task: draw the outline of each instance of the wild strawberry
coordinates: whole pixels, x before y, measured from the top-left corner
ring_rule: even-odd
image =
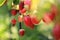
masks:
[[[17,10],[13,9],[12,8],[11,13],[14,17],[17,13]]]
[[[25,16],[24,17],[24,22],[26,26],[32,29],[34,28],[34,24],[33,24],[29,15]]]
[[[19,35],[22,36],[24,36],[25,32],[25,30],[24,29],[20,29],[19,31]]]

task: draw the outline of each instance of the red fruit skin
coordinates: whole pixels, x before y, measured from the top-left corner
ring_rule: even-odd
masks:
[[[12,19],[11,22],[13,26],[16,24],[16,20],[14,19]]]
[[[26,26],[32,29],[34,28],[34,25],[31,20],[30,16],[26,15],[28,16],[24,16],[24,22]]]
[[[19,10],[19,13],[24,14],[26,11],[26,9],[24,8],[21,10]]]
[[[55,19],[55,14],[51,13],[46,13],[43,18],[42,20],[46,23],[51,23],[49,22],[53,21],[54,17]]]
[[[24,1],[21,1],[19,4],[19,10],[22,10],[24,7]]]
[[[28,5],[28,10],[30,10],[31,4],[31,0],[24,0],[24,3],[27,7]]]
[[[26,5],[30,5],[31,4],[31,0],[24,0],[24,4]]]
[[[18,21],[21,22],[23,21],[23,15],[19,15],[18,17]]]
[[[49,13],[49,17],[52,21],[54,19],[55,15],[56,14],[51,13],[50,15]]]
[[[40,22],[41,21],[36,18],[38,17],[31,17],[31,20],[34,25],[38,25]]]
[[[24,36],[25,32],[25,30],[24,29],[20,29],[19,32],[20,36]]]
[[[12,8],[11,13],[14,17],[17,13],[17,10],[13,9]]]
[[[53,36],[56,40],[60,40],[60,24],[58,23],[56,23],[53,29],[52,34],[53,32]]]

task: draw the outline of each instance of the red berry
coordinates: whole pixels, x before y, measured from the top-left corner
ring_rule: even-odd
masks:
[[[24,7],[29,10],[30,10],[31,2],[31,0],[24,0],[24,5],[25,3]]]
[[[43,21],[46,23],[50,23],[52,20],[53,22],[53,20],[55,16],[55,14],[50,13],[46,13],[43,18]]]
[[[33,24],[29,15],[25,16],[24,17],[24,22],[26,26],[32,29],[34,28],[34,24]]]
[[[30,5],[31,4],[31,0],[24,0],[24,4],[26,5]]]
[[[55,18],[55,14],[51,14],[53,13],[49,14],[50,19],[53,20]]]
[[[24,36],[25,32],[25,30],[24,29],[20,29],[19,32],[20,36]]]
[[[16,20],[14,19],[12,19],[11,22],[13,26],[16,24]]]
[[[24,14],[26,11],[26,9],[24,8],[21,10],[19,10],[19,13]]]
[[[34,25],[39,24],[40,20],[38,20],[36,16],[32,16],[31,19],[31,20]]]
[[[18,21],[21,22],[23,21],[23,15],[19,15],[18,17]]]
[[[21,1],[19,5],[19,10],[22,10],[24,7],[24,1]]]
[[[60,24],[58,23],[56,23],[53,29],[53,33],[52,31],[53,35],[53,37],[57,40],[59,40],[60,38]]]
[[[13,9],[12,8],[11,13],[14,17],[17,13],[17,10]]]

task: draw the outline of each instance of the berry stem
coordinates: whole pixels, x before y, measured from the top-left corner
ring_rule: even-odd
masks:
[[[19,29],[22,29],[21,22],[19,24]]]
[[[20,40],[20,37],[19,30],[22,29],[22,26],[20,21],[18,24],[18,32],[19,40]],[[21,15],[20,12],[19,15]]]
[[[22,26],[20,21],[19,24],[19,29],[22,29]],[[22,13],[18,14],[21,15],[21,14]]]

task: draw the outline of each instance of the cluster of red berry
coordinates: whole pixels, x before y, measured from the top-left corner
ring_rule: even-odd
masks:
[[[27,14],[27,10],[30,10],[30,6],[31,6],[30,2],[32,1],[29,0],[22,0],[24,1],[20,1],[19,6],[19,11],[18,22],[21,22],[19,23],[24,22],[25,25],[27,25],[25,26],[31,29],[34,29],[34,25],[41,23],[40,22],[40,20],[38,21],[36,16],[31,17],[31,15]],[[51,8],[51,11],[50,12],[46,12],[42,19],[44,21],[42,22],[49,23],[53,20],[54,20],[54,19],[57,14],[57,10],[58,12],[57,7],[57,6],[53,4]],[[56,40],[59,40],[60,36],[60,31],[59,27],[60,29],[60,24],[56,24],[53,30],[53,36],[54,36]],[[25,32],[26,31],[22,28],[20,28],[19,33],[22,37],[23,36]],[[11,11],[12,16],[15,16],[17,14],[17,10],[13,9]],[[14,27],[16,23],[16,19],[14,17],[11,21],[11,22]]]
[[[26,0],[24,1],[21,0],[19,4],[19,10],[18,21],[20,24],[20,28],[19,32],[20,36],[23,36],[25,32],[25,31],[21,26],[21,22],[23,22],[24,20],[25,25],[30,28],[32,28],[30,29],[34,28],[34,25],[31,21],[31,20],[30,16],[26,14],[27,9],[23,6],[27,6],[30,7],[30,6]],[[16,15],[18,11],[16,9],[12,9],[11,11],[11,15],[14,17]],[[17,19],[13,18],[11,21],[12,26],[15,26],[17,21],[15,20]],[[30,1],[29,2],[30,4]]]
[[[12,16],[15,16],[17,14],[17,10],[13,9],[11,11]],[[11,21],[11,22],[14,27],[16,23],[16,19],[14,17]]]
[[[28,14],[27,13],[28,10],[30,10],[30,6],[31,6],[30,2],[32,1],[28,0],[23,0],[25,1],[20,1],[19,6],[19,11],[20,15],[18,17],[18,21],[21,22],[23,21],[26,26],[27,27],[31,29],[34,29],[34,25],[39,23],[37,19],[35,18],[37,17],[30,18],[32,17]],[[23,30],[21,31],[20,32],[21,36],[24,35],[24,30]],[[21,29],[20,28],[20,30],[21,30]]]

